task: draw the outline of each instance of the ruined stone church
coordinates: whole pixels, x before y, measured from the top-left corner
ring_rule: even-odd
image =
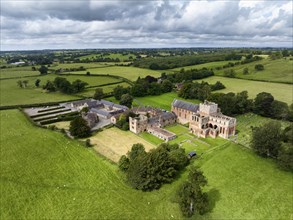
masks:
[[[177,115],[177,122],[184,124],[189,123],[189,128],[190,132],[200,137],[207,138],[205,137],[210,136],[214,138],[218,136],[227,139],[231,136],[235,135],[236,127],[236,119],[222,114],[216,103],[205,101],[199,105],[186,102],[180,100],[174,99],[171,106],[172,111]]]

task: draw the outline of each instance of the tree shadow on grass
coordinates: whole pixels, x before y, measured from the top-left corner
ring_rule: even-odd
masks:
[[[214,208],[216,204],[220,199],[221,196],[219,190],[218,190],[214,188],[212,189],[207,192],[209,200],[209,204],[207,212],[211,212]]]

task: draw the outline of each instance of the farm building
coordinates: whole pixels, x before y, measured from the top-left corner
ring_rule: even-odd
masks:
[[[176,136],[175,134],[164,129],[162,128],[167,125],[173,124],[175,123],[177,118],[175,114],[171,112],[164,112],[162,110],[160,114],[150,115],[150,118],[143,114],[141,114],[137,117],[129,117],[129,125],[130,129],[133,133],[138,134],[145,131],[161,139],[167,141],[172,140],[177,137]]]

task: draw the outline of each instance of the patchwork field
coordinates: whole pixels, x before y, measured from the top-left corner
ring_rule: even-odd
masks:
[[[156,147],[151,143],[146,141],[141,138],[133,133],[129,131],[123,131],[117,128],[113,127],[114,128],[107,129],[103,131],[98,133],[92,137],[90,137],[91,143],[95,145],[94,148],[96,151],[110,159],[115,162],[118,162],[121,156],[126,154],[131,148],[133,144],[140,143],[142,143],[145,147],[146,151],[148,151],[153,148]]]
[[[224,75],[224,70],[228,70],[232,69],[235,70],[236,74],[237,77],[245,79],[260,80],[262,80],[274,82],[278,82],[293,83],[293,60],[285,59],[279,59],[275,60],[267,59],[263,59],[263,60],[255,62],[237,66],[234,67],[221,70],[214,70],[215,74],[218,75]],[[255,70],[255,66],[256,64],[260,64],[264,65],[264,70],[262,71],[257,71]],[[250,73],[246,75],[242,73],[244,68],[248,68],[249,72]]]
[[[266,92],[271,93],[274,97],[275,99],[291,104],[293,99],[293,85],[285,84],[281,83],[277,83],[261,82],[257,81],[247,80],[233,78],[221,77],[217,76],[213,76],[200,80],[196,80],[200,82],[203,81],[213,84],[217,82],[218,81],[222,82],[226,87],[225,89],[216,91],[217,92],[221,92],[225,93],[232,92],[237,93],[245,90],[248,91],[248,95],[252,98],[255,98],[258,93],[262,92]]]
[[[139,68],[126,66],[109,66],[111,67],[99,68],[94,68],[86,71],[72,72],[74,74],[84,74],[88,71],[92,74],[109,74],[114,75],[121,76],[128,79],[133,81],[137,80],[138,76],[142,78],[148,75],[155,76],[153,77],[158,77],[161,75],[161,71],[157,71],[146,69]]]
[[[38,219],[42,218],[59,219],[71,219],[75,218],[94,219],[183,219],[180,213],[178,204],[174,203],[174,195],[180,183],[185,179],[188,172],[184,172],[176,181],[152,192],[143,192],[132,189],[124,183],[124,177],[118,170],[117,166],[96,154],[93,149],[84,147],[77,141],[68,139],[60,133],[35,127],[28,122],[24,116],[18,110],[0,111],[1,123],[1,152],[0,189],[1,196],[0,205],[0,219]],[[292,184],[293,174],[286,172],[280,171],[272,161],[258,157],[252,152],[228,141],[226,145],[220,144],[212,150],[208,150],[198,159],[194,163],[201,167],[209,183],[206,189],[209,195],[211,211],[203,216],[195,216],[191,219],[292,219]],[[108,136],[108,146],[115,142],[125,143],[114,136]],[[180,127],[170,127],[169,129],[179,134],[184,130]],[[213,148],[219,139],[205,139]]]
[[[167,110],[171,110],[171,104],[174,99],[184,100],[184,99],[181,98],[177,96],[177,93],[173,92],[169,92],[171,93],[166,93],[158,96],[154,96],[136,97],[134,100],[133,104],[136,105],[152,106]],[[185,98],[185,102],[186,101],[194,103],[199,103],[199,101],[197,100],[186,100]]]
[[[59,75],[52,74],[50,75],[42,76],[26,78],[1,80],[0,82],[1,100],[1,105],[11,105],[24,104],[41,103],[55,101],[62,101],[74,99],[79,98],[75,95],[68,95],[57,92],[49,93],[43,90],[42,87],[48,80],[53,80]],[[90,86],[101,85],[109,83],[121,82],[121,80],[109,77],[103,76],[77,76],[72,75],[68,76],[62,76],[66,78],[71,82],[77,79],[87,82]],[[28,80],[28,88],[20,88],[17,84],[17,80]],[[34,82],[35,84],[36,78],[41,80],[39,88],[35,87]],[[116,85],[111,85],[104,88],[106,92],[111,90]],[[86,96],[93,94],[93,90],[87,94],[85,93]]]

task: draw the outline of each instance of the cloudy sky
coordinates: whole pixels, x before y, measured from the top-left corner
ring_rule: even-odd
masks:
[[[292,0],[286,1],[280,0],[276,1],[236,0],[225,1],[213,0],[192,1],[182,0],[146,0],[142,1],[134,0],[109,0],[103,1],[97,0],[1,0],[1,50],[43,49],[88,48],[128,48],[151,47],[244,47],[292,47]]]

